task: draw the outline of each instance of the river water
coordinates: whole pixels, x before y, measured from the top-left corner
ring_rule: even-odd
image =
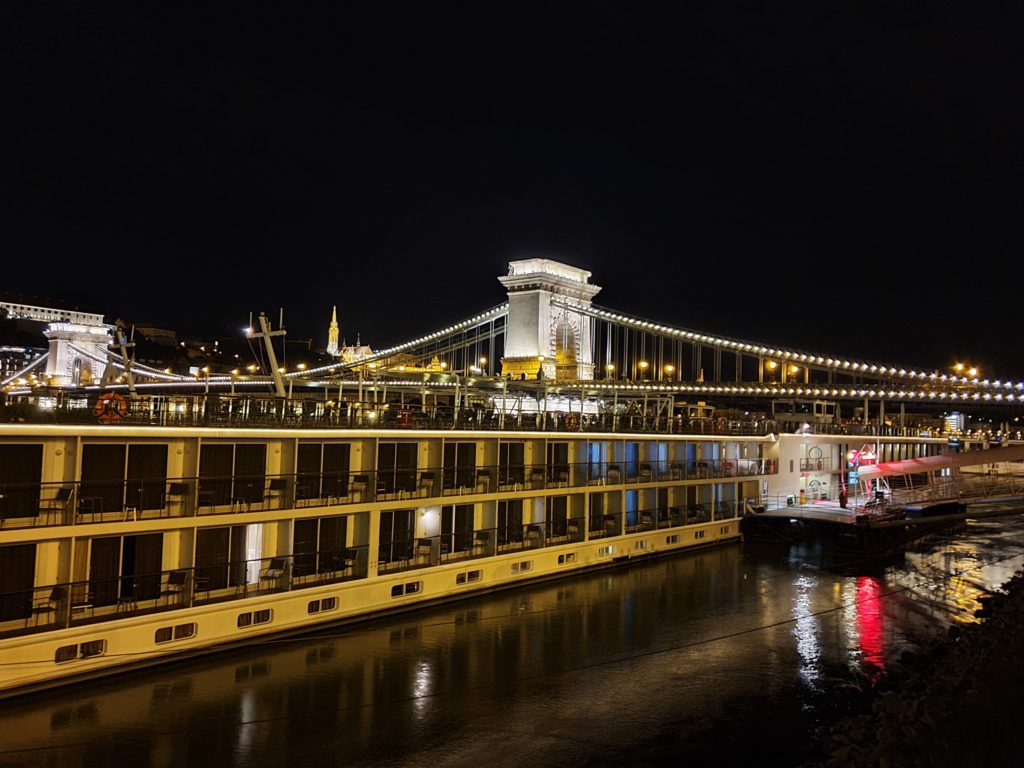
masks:
[[[894,560],[836,562],[830,552],[815,545],[772,546],[738,543],[579,576],[299,638],[290,638],[0,704],[0,766],[155,768],[222,766],[642,766],[674,761],[694,764],[799,765],[814,724],[835,716],[837,695],[882,678],[886,664],[955,623],[973,622],[979,597],[997,588],[1024,565],[1024,516],[973,521],[965,534],[930,538]]]

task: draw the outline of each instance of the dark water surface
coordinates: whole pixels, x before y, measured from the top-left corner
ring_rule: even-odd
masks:
[[[1024,518],[1004,517],[971,523],[965,535],[929,539],[896,560],[835,564],[823,548],[736,544],[538,585],[313,636],[266,642],[258,646],[0,704],[0,766],[155,768],[222,766],[579,766],[659,765],[669,761],[697,765],[797,765],[813,724],[832,715],[836,692],[883,676],[885,664],[955,622],[972,622],[979,596],[997,588],[1024,564]]]

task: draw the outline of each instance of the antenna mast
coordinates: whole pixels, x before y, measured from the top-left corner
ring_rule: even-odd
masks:
[[[264,342],[267,353],[276,390],[277,396],[283,398],[287,396],[282,373],[281,373],[272,341],[272,336],[285,336],[286,332],[283,328],[273,332],[265,313],[260,312],[258,319],[260,327],[259,332],[252,331],[251,325],[247,334],[247,338],[261,338]]]
[[[117,328],[117,342],[121,355],[122,363],[131,398],[136,400],[137,394],[132,366],[134,362],[134,351],[129,358],[128,350],[134,348],[134,325],[132,325],[132,332],[131,341],[126,342],[122,328]]]

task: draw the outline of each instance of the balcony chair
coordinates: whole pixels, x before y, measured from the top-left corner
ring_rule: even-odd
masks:
[[[36,602],[32,607],[31,614],[34,625],[40,624],[40,617],[48,615],[52,613],[56,619],[58,617],[61,606],[68,594],[66,587],[58,585],[53,587],[48,598]]]
[[[168,484],[161,500],[161,506],[168,509],[172,503],[180,503],[183,507],[188,496],[189,490],[189,486],[187,483],[173,482]]]
[[[351,495],[353,502],[362,502],[367,500],[366,496],[369,485],[369,476],[364,474],[353,475],[350,487]]]
[[[434,478],[434,472],[421,472],[419,478],[417,488],[417,493],[419,497],[423,498],[431,496],[433,492]]]
[[[167,597],[169,603],[172,598],[177,598],[184,595],[185,587],[187,580],[187,572],[183,570],[170,572],[160,594],[160,598]]]
[[[271,478],[268,482],[267,491],[268,499],[275,499],[279,506],[274,508],[279,508],[283,501],[287,490],[287,478]]]
[[[288,562],[283,558],[272,558],[268,566],[259,576],[260,582],[267,581],[272,582],[272,588],[276,587],[279,580],[284,576]]]
[[[53,499],[42,501],[39,508],[40,513],[54,513],[58,520],[66,518],[69,507],[74,491],[74,487],[61,487],[57,491]]]

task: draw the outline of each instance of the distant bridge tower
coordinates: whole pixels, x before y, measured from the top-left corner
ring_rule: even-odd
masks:
[[[328,331],[328,335],[327,354],[335,357],[339,356],[339,328],[336,316],[336,305],[332,309],[332,316]]]
[[[89,325],[65,322],[55,322],[49,324],[44,332],[49,341],[49,356],[46,362],[46,375],[51,378],[56,386],[76,386],[101,382],[106,365],[94,359],[105,360],[107,356],[107,347],[111,340],[109,329],[106,325]]]
[[[601,288],[588,282],[592,272],[547,259],[537,258],[510,262],[508,275],[497,278],[508,289],[509,303],[502,373],[517,379],[524,374],[530,379],[537,378],[540,369],[544,378],[561,380],[594,379],[594,370],[592,346],[593,330],[591,319],[575,309],[586,309]]]

